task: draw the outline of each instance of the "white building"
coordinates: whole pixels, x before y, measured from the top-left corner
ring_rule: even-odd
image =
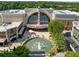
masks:
[[[78,21],[79,19],[79,13],[77,12],[65,10],[55,10],[51,8],[26,8],[22,10],[18,9],[10,10],[0,11],[0,41],[1,45],[4,45],[6,40],[8,42],[9,42],[15,38],[16,38],[17,40],[18,36],[22,36],[24,32],[25,28],[39,29],[43,29],[48,28],[48,23],[52,20],[57,20],[55,19],[62,20],[64,22],[64,26],[65,30],[72,30],[73,25],[73,21]]]

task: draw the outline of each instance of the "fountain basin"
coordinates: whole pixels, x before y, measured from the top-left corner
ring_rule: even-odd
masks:
[[[27,48],[28,47],[31,52],[35,52],[33,51],[37,52],[35,51],[39,52],[43,51],[44,52],[48,52],[53,46],[50,41],[47,40],[43,38],[40,38],[36,37],[38,38],[33,38],[29,41],[24,44]]]

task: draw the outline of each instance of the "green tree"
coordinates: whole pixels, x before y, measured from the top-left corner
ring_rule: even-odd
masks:
[[[53,32],[53,34],[57,33],[61,33],[64,29],[64,23],[62,21],[58,20],[52,20],[54,21],[50,21],[48,28],[49,32]]]
[[[57,9],[61,10],[59,9],[66,10],[67,9],[68,10],[79,11],[78,8],[79,10],[79,3],[74,3],[60,2],[44,2],[46,1],[39,2],[41,1],[37,2],[32,2],[34,1],[30,2],[21,2],[17,1],[19,2],[0,2],[0,10],[14,9],[18,9],[31,8],[37,8],[39,6],[42,8],[52,8]]]
[[[58,51],[64,51],[66,48],[66,42],[63,35],[61,34],[56,34],[55,36],[55,40],[58,47]]]
[[[30,52],[29,49],[24,46],[21,46],[17,47],[14,51],[14,52],[17,56],[24,57],[28,56],[29,52]]]
[[[64,23],[62,21],[58,20],[54,20],[50,21],[48,29],[51,35],[52,39],[55,43],[57,47],[57,50],[60,51],[64,51],[66,47],[66,42],[64,38],[64,34],[63,36],[62,32],[64,29]]]

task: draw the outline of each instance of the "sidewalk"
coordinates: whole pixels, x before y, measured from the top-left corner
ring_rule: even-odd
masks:
[[[52,57],[65,57],[64,53],[62,52],[60,52],[55,55]]]

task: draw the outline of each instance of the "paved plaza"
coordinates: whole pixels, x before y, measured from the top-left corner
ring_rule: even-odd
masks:
[[[22,38],[20,38],[11,43],[10,43],[7,45],[2,47],[1,45],[0,50],[0,51],[9,50],[14,48],[15,47],[21,46],[23,42],[27,39],[28,39],[28,36],[31,37],[31,33],[30,35],[29,31],[26,30]],[[43,31],[45,32],[41,31],[43,32],[39,31],[36,31],[32,30],[38,37],[46,39],[49,39],[49,32],[47,31]]]

